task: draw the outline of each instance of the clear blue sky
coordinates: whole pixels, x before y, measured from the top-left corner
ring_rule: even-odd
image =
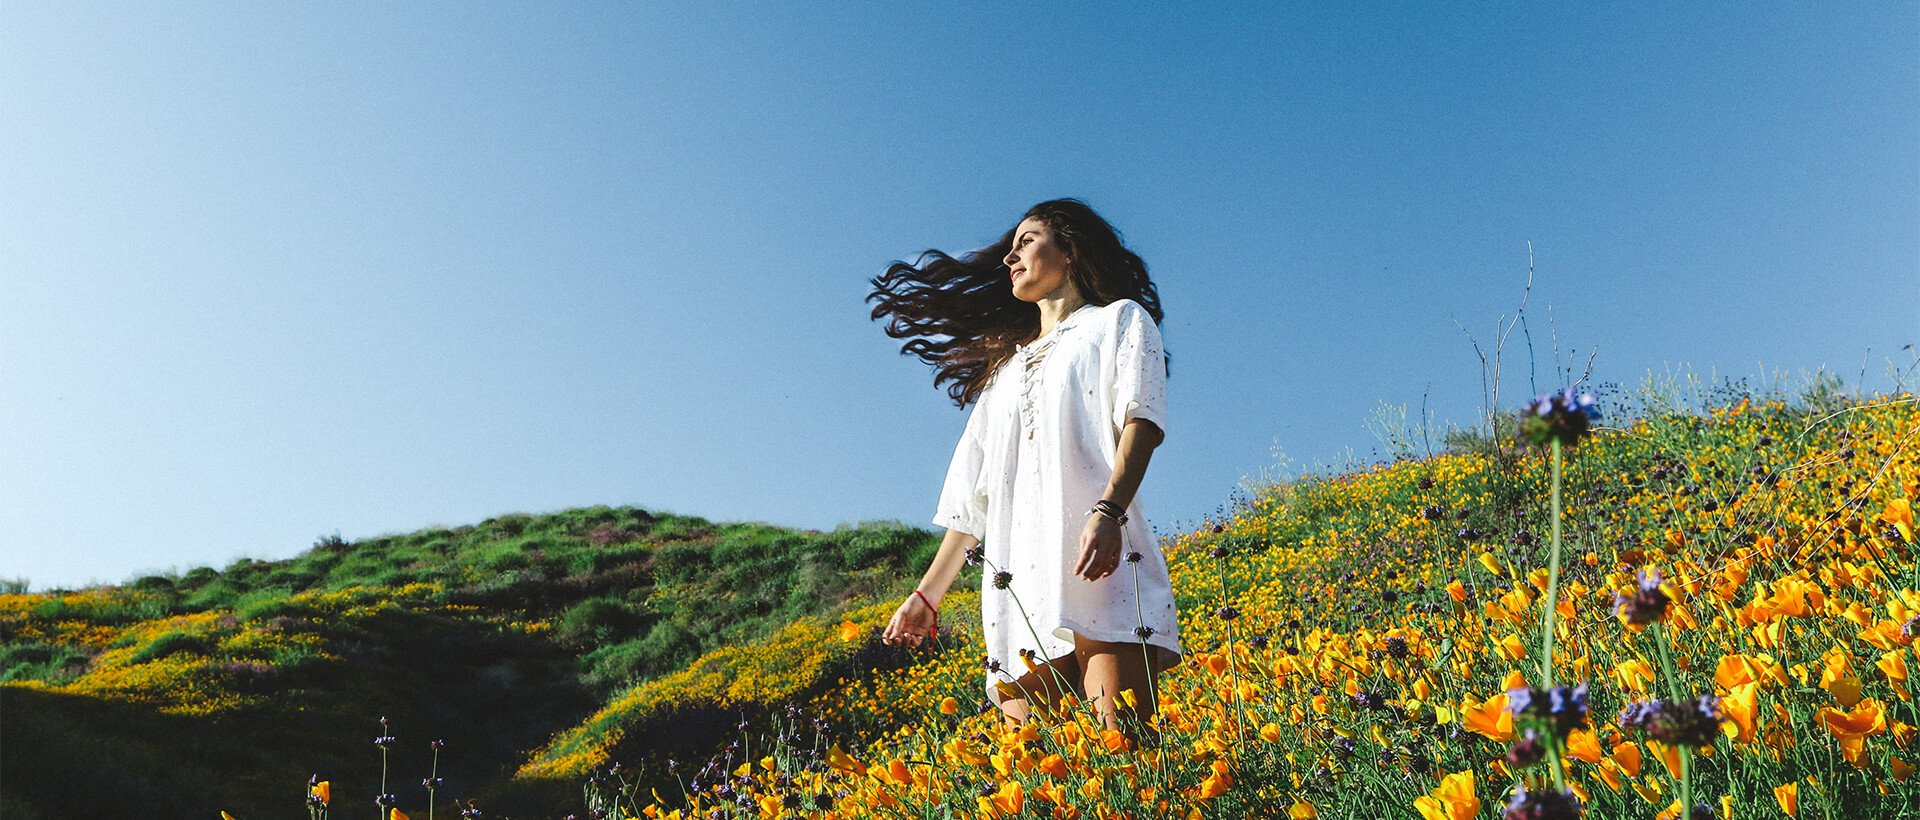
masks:
[[[1162,331],[1173,360],[1168,434],[1140,492],[1157,529],[1189,526],[1215,511],[1280,448],[1308,463],[1377,449],[1364,423],[1382,400],[1470,421],[1480,374],[1456,319],[1485,337],[1517,299],[1531,241],[1536,252],[1535,343],[1543,349],[1549,303],[1561,349],[1598,350],[1597,378],[1629,382],[1682,363],[1735,376],[1819,368],[1883,383],[1887,357],[1920,338],[1920,6],[1732,3],[1107,5],[1089,10],[1009,4],[95,4],[12,1],[0,9],[0,574],[47,587],[300,552],[326,532],[353,538],[605,503],[819,529],[875,518],[927,522],[964,416],[867,316],[867,280],[896,258],[985,245],[1040,199],[1078,195],[1110,218],[1148,262],[1169,313]]]

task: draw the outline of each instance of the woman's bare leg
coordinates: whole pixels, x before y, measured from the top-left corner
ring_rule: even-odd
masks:
[[[1155,747],[1159,741],[1159,732],[1149,725],[1158,709],[1152,693],[1158,690],[1152,685],[1160,669],[1149,669],[1141,644],[1133,642],[1106,642],[1076,637],[1076,658],[1083,673],[1083,684],[1087,699],[1093,702],[1107,729],[1118,729],[1138,746]],[[1116,710],[1115,695],[1132,689],[1136,705],[1130,708],[1121,702]]]
[[[1080,686],[1081,670],[1075,654],[1071,653],[1041,664],[1037,672],[1031,671],[1014,681],[1016,695],[999,702],[1003,717],[1003,729],[1018,730],[1030,716],[1034,706],[1029,703],[1029,697],[1039,701],[1042,714],[1051,712],[1063,694],[1074,692]]]

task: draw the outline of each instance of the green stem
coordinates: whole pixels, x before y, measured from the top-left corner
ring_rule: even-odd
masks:
[[[1682,808],[1679,820],[1691,820],[1693,804],[1691,797],[1691,768],[1692,747],[1682,745],[1679,750],[1681,774],[1680,791]]]
[[[435,803],[435,788],[430,785],[428,789],[429,793],[429,820],[433,820]],[[437,762],[439,750],[436,746],[434,753],[429,780],[430,782],[437,778]]]
[[[1226,623],[1227,640],[1226,652],[1233,683],[1233,703],[1236,714],[1236,737],[1235,756],[1239,754],[1245,743],[1245,721],[1244,706],[1239,692],[1240,682],[1237,667],[1237,658],[1234,649],[1233,620],[1229,619]],[[1222,607],[1230,607],[1228,596],[1224,559],[1216,559],[1216,566],[1222,592]]]
[[[381,748],[382,760],[382,772],[380,794],[384,796],[387,792],[388,761],[389,750],[383,744]],[[387,820],[389,814],[387,807],[381,806],[377,808],[378,813],[377,820]],[[387,728],[383,725],[383,731]]]
[[[1551,689],[1554,681],[1553,660],[1556,639],[1555,622],[1557,611],[1557,583],[1559,575],[1562,549],[1562,517],[1561,500],[1563,449],[1560,440],[1554,439],[1551,444],[1552,450],[1551,512],[1552,526],[1549,565],[1549,575],[1544,604],[1542,673],[1543,689]]]
[[[1548,763],[1556,789],[1564,794],[1567,790],[1560,751],[1561,741],[1556,738],[1550,738],[1547,747],[1547,753]]]
[[[1015,604],[1037,647],[1043,651],[1046,644],[1040,637],[1021,601],[1009,584],[1004,590]],[[1039,666],[1044,666],[1052,676],[1056,684],[1064,694],[1073,695],[1076,687],[1063,676],[1051,663],[1052,659],[1043,657],[1036,651],[1035,658]],[[1091,732],[1097,737],[1099,732],[1093,732],[1092,727],[1082,723],[1077,710],[1069,710],[1070,719],[1085,731]],[[1058,714],[1058,703],[1046,703],[1043,691],[1041,701],[1041,710],[1048,715]],[[1033,716],[1033,697],[1021,686],[1024,701],[1028,701],[1029,717]],[[1001,570],[990,561],[983,560],[988,570],[997,573]],[[1113,706],[1118,724],[1118,696],[1113,693]],[[1016,687],[1018,675],[1014,675]],[[1003,659],[1003,664],[1012,659]]]
[[[1655,640],[1670,700],[1677,704],[1682,698],[1681,683],[1669,648],[1670,638],[1663,623],[1657,622],[1651,627],[1655,633]]]
[[[1145,636],[1140,636],[1139,640],[1142,650],[1144,667],[1147,673],[1149,696],[1153,712],[1154,726],[1148,726],[1142,723],[1139,729],[1143,736],[1150,730],[1154,733],[1155,748],[1161,751],[1156,757],[1157,767],[1163,783],[1166,779],[1166,767],[1164,747],[1164,732],[1159,724],[1160,705],[1157,693],[1157,676],[1153,668],[1150,648]],[[1138,562],[1129,562],[1134,587],[1136,606],[1136,614],[1139,627],[1145,627],[1143,605],[1141,600]],[[1137,719],[1138,713],[1137,707],[1135,713]],[[1141,635],[1137,629],[1136,636]]]

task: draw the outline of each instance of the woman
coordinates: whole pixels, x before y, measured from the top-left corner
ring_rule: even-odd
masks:
[[[958,259],[930,250],[922,267],[897,262],[873,282],[874,318],[891,315],[886,331],[893,338],[915,338],[902,347],[937,367],[936,379],[960,407],[974,405],[944,481],[934,521],[948,530],[921,582],[897,610],[883,636],[889,645],[918,645],[930,635],[942,599],[966,560],[984,559],[982,598],[988,693],[1011,728],[1023,723],[1034,708],[1045,711],[1067,693],[1094,703],[1107,728],[1121,730],[1130,740],[1151,744],[1157,675],[1181,659],[1177,617],[1166,564],[1135,495],[1153,451],[1164,438],[1166,361],[1158,329],[1160,302],[1141,259],[1123,246],[1114,228],[1081,201],[1064,199],[1039,203],[996,244]]]

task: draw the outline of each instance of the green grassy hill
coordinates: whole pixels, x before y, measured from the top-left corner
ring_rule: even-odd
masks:
[[[546,804],[579,799],[572,780],[512,777],[556,731],[581,723],[621,692],[682,670],[709,651],[739,645],[909,589],[938,545],[935,533],[894,524],[871,524],[815,533],[597,506],[538,516],[510,515],[455,529],[435,529],[350,543],[329,538],[292,560],[236,562],[222,571],[205,568],[84,591],[0,596],[0,759],[5,769],[4,815],[10,818],[96,816],[209,817],[224,809],[242,818],[296,815],[312,773],[344,785],[340,805],[371,809],[379,780],[378,719],[387,716],[395,743],[388,789],[410,806],[430,763],[429,740],[444,739],[441,797],[475,798],[497,811],[533,816]],[[650,751],[707,754],[743,715],[689,707],[654,719],[672,728],[651,737]]]

